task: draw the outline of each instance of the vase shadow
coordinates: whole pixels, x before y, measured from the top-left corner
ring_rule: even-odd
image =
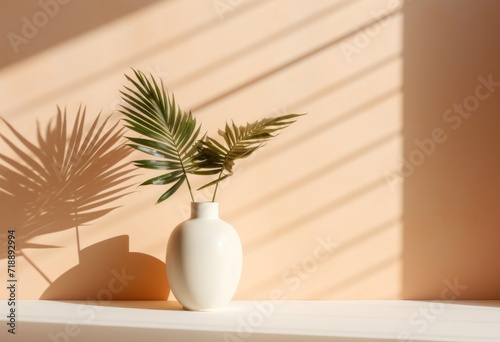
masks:
[[[86,300],[93,305],[108,305],[110,301],[119,300],[167,300],[170,292],[170,287],[167,279],[165,263],[149,255],[135,252],[129,252],[129,236],[121,235],[94,244],[81,250],[79,264],[70,269],[60,276],[45,290],[39,299],[46,300]]]

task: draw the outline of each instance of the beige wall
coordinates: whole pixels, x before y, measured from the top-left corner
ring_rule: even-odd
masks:
[[[411,298],[451,297],[455,294],[446,293],[444,282],[448,280],[461,285],[459,299],[500,298],[500,273],[496,265],[500,259],[500,218],[498,207],[500,200],[500,183],[498,178],[500,141],[499,137],[500,79],[500,47],[495,36],[500,29],[500,3],[493,1],[422,1],[409,3],[405,11],[404,74],[404,158],[420,164],[414,151],[417,146],[415,140],[422,141],[431,137],[434,130],[443,137],[435,141],[435,149],[423,163],[411,171],[405,169],[404,202],[404,250],[403,296]]]
[[[480,75],[499,75],[493,32],[498,32],[495,2],[449,1],[414,1],[404,5],[397,1],[211,1],[70,1],[50,8],[54,15],[44,17],[39,1],[1,2],[0,115],[36,145],[36,121],[44,130],[56,113],[56,105],[66,108],[71,119],[81,104],[87,105],[87,128],[100,110],[107,115],[116,110],[125,74],[133,67],[161,76],[185,109],[192,109],[207,131],[214,133],[229,118],[241,123],[287,112],[309,112],[253,158],[240,162],[236,175],[221,187],[218,198],[222,217],[238,230],[244,247],[244,269],[236,299],[268,298],[274,291],[281,291],[287,299],[350,299],[439,298],[446,279],[469,285],[465,297],[498,298],[500,278],[493,268],[499,234],[494,228],[500,220],[494,209],[498,183],[494,177],[496,166],[495,105],[500,98],[495,91],[458,130],[450,131],[450,123],[442,121],[442,112],[473,93]],[[189,198],[186,188],[161,205],[153,205],[163,188],[135,186],[156,173],[138,169],[135,179],[122,183],[132,192],[102,207],[120,207],[80,226],[59,230],[41,229],[28,239],[19,238],[18,274],[21,298],[129,298],[166,298],[169,294],[163,266],[167,237],[176,224],[188,217]],[[415,139],[422,139],[441,126],[450,137],[409,176],[400,162],[410,157]],[[9,41],[9,32],[21,35],[24,23],[36,19],[41,28],[15,47]],[[5,219],[11,212],[22,212],[22,200],[13,204],[1,197],[3,232],[19,219]],[[7,261],[2,250],[0,281],[5,283]],[[1,121],[0,130],[10,141],[17,141]],[[1,154],[16,155],[0,141]],[[121,280],[123,286],[111,291],[110,284]],[[198,200],[208,199],[208,193],[198,192]],[[457,18],[471,23],[462,27]],[[140,157],[134,153],[125,160]]]

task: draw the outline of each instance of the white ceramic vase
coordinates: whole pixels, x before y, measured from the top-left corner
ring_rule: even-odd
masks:
[[[168,280],[172,291],[176,298],[186,310],[201,311],[215,310],[228,304],[234,296],[240,279],[242,267],[242,247],[240,239],[235,229],[229,224],[219,218],[217,202],[192,202],[191,207],[191,218],[179,224],[173,231],[168,242],[166,264]]]

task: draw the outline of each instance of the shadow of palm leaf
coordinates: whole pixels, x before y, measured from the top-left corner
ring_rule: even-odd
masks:
[[[53,248],[58,246],[42,245],[28,242],[33,238],[40,235],[76,228],[76,241],[80,252],[78,228],[118,208],[110,204],[126,194],[126,190],[131,185],[126,182],[134,177],[131,173],[132,169],[125,159],[132,150],[122,143],[123,128],[118,126],[119,122],[109,126],[109,117],[103,120],[98,116],[91,124],[89,129],[85,128],[86,109],[79,109],[72,127],[68,123],[67,115],[58,108],[57,114],[44,131],[38,124],[36,143],[31,142],[6,121],[2,119],[12,134],[13,140],[7,139],[4,134],[0,134],[1,138],[11,150],[10,156],[0,152],[0,215],[3,227],[1,232],[4,236],[8,229],[15,229],[18,252],[22,254],[22,249],[35,248]],[[6,248],[1,248],[0,259],[6,258]]]

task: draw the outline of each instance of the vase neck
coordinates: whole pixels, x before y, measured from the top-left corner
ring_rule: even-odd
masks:
[[[191,218],[217,218],[219,217],[218,210],[218,202],[192,202],[191,205]]]

